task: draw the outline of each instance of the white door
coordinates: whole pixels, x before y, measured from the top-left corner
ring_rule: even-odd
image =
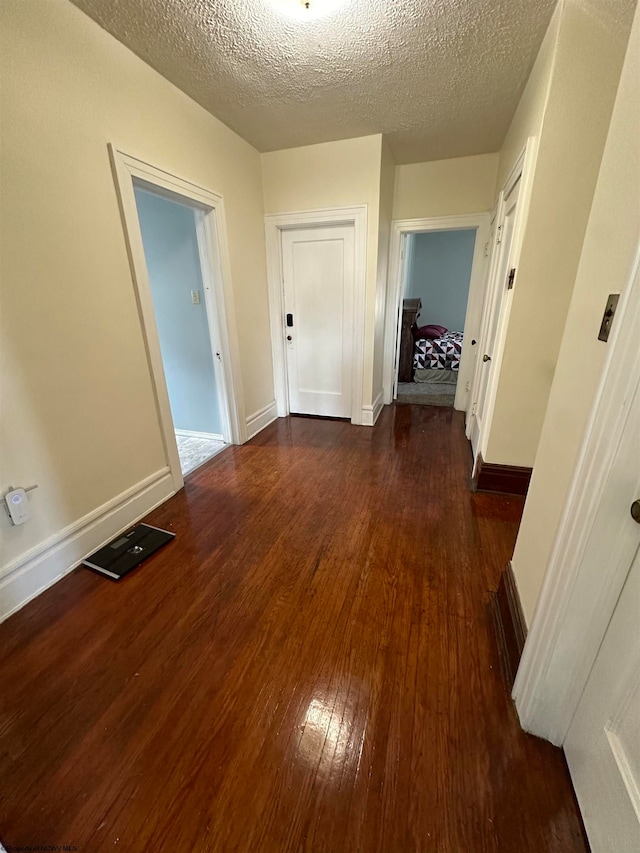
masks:
[[[498,228],[495,261],[492,265],[493,273],[487,287],[487,301],[482,326],[482,334],[479,344],[480,348],[477,358],[473,392],[471,439],[475,458],[482,446],[486,430],[490,391],[490,382],[493,376],[501,336],[504,332],[504,319],[510,295],[510,286],[509,277],[512,264],[512,247],[521,181],[520,177],[504,200]]]
[[[292,413],[352,418],[354,259],[354,226],[337,226],[282,231],[282,248],[284,291],[286,356],[290,409]]]
[[[499,245],[496,241],[498,236],[498,220],[502,202],[502,193],[491,215],[489,239],[485,253],[488,258],[483,286],[483,297],[479,331],[477,340],[471,342],[476,352],[471,388],[471,398],[474,402],[477,396],[476,391],[480,376],[480,367],[478,357],[478,347],[483,345],[483,341],[486,337],[486,331],[491,315],[491,310],[495,293],[495,270]],[[479,428],[475,410],[477,405],[472,405],[467,408],[466,420],[466,433],[472,444],[474,459],[477,455],[478,449]]]
[[[594,526],[585,550],[581,572],[617,573],[620,568],[628,568],[627,578],[566,737],[564,748],[593,853],[638,853],[640,846],[640,526],[629,511],[633,502],[640,499],[640,389],[636,388],[622,437],[601,496]]]

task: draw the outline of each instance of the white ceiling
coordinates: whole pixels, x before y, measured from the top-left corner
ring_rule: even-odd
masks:
[[[262,151],[267,151],[376,133],[386,133],[399,164],[493,152],[499,150],[552,13],[556,0],[346,0],[338,10],[323,18],[303,22],[279,15],[267,0],[72,0],[76,5],[187,94]]]

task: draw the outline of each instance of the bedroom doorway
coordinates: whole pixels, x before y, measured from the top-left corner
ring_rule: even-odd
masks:
[[[476,236],[476,229],[417,232],[407,236],[396,393],[396,402],[453,407],[456,393]]]
[[[481,292],[488,240],[489,214],[433,219],[396,221],[392,224],[390,274],[387,301],[384,383],[385,404],[394,401],[424,405],[450,406],[466,411],[474,368],[482,301]]]

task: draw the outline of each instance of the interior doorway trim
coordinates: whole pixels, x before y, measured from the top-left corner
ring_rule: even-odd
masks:
[[[624,584],[628,569],[611,553],[611,563],[595,576],[581,573],[582,560],[598,510],[599,502],[624,429],[632,399],[640,385],[640,360],[636,357],[640,332],[640,245],[616,314],[606,360],[577,462],[574,475],[547,568],[539,600],[523,651],[513,690],[513,696],[523,728],[558,745],[563,743]]]
[[[496,264],[497,233],[489,250],[489,274],[485,283],[485,291],[489,296],[483,307],[478,339],[478,351],[486,352],[486,340],[491,318],[489,311],[500,310],[492,355],[492,368],[486,385],[483,424],[474,453],[473,475],[475,475],[479,454],[486,455],[493,417],[513,299],[514,290],[509,288],[500,304],[496,306],[494,296],[501,283],[496,277],[498,272]],[[520,180],[519,196],[508,262],[510,269],[518,269],[520,256],[528,219],[538,148],[538,138],[531,135],[520,153],[498,196],[497,222],[501,223],[505,201]],[[481,380],[481,363],[477,358],[472,379],[470,399],[472,406],[476,404]],[[466,437],[471,437],[471,423],[467,416]]]
[[[284,316],[282,242],[282,231],[344,225],[354,227],[354,263],[353,326],[352,409],[351,423],[362,424],[366,417],[363,411],[364,347],[366,277],[366,249],[367,205],[333,208],[265,215],[268,284],[275,393],[278,416],[285,417],[290,413],[287,373]]]
[[[112,144],[108,145],[126,240],[135,292],[152,381],[157,412],[167,461],[175,490],[182,488],[183,481],[161,352],[134,191],[134,187],[141,187],[173,200],[181,201],[201,212],[196,218],[196,227],[203,279],[204,294],[214,360],[218,351],[223,369],[216,374],[222,377],[221,402],[225,439],[239,445],[246,440],[246,433],[239,354],[223,198],[219,194],[188,181],[122,151]],[[219,340],[214,340],[211,318],[215,318]]]
[[[391,224],[389,272],[386,305],[383,385],[384,403],[389,405],[393,400],[401,318],[400,306],[406,270],[405,258],[408,236],[423,232],[476,229],[476,235],[463,337],[464,342],[477,339],[482,309],[482,288],[489,236],[490,212],[473,214],[402,220],[394,220]],[[459,376],[463,381],[457,384],[454,405],[455,409],[466,410],[473,376],[473,353],[470,346],[463,344]]]

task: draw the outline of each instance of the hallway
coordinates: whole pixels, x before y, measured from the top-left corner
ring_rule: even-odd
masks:
[[[117,585],[84,569],[77,569],[0,626],[0,672],[3,688],[0,736],[0,838],[5,845],[72,844],[80,851],[121,851],[375,853],[583,853],[587,851],[562,752],[522,732],[502,678],[491,621],[490,596],[512,551],[523,499],[469,492],[470,452],[460,413],[448,408],[403,405],[385,407],[375,429],[309,418],[279,419],[242,448],[234,446],[193,472],[182,492],[148,516],[149,523],[175,531],[176,540]]]

